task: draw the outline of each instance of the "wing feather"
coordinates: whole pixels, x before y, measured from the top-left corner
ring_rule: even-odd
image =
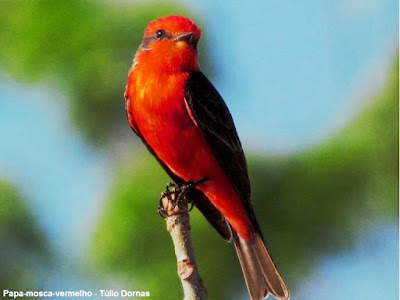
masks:
[[[185,90],[185,100],[192,116],[195,118],[195,122],[201,130],[225,174],[233,185],[237,193],[246,207],[249,206],[249,202],[251,191],[246,161],[240,141],[231,115],[224,101],[218,92],[202,72],[193,72],[186,83]]]

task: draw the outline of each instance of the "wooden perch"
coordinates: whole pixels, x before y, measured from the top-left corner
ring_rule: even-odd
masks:
[[[177,262],[177,271],[183,287],[184,293],[184,300],[203,300],[208,299],[208,295],[202,279],[199,273],[194,254],[191,238],[191,229],[189,219],[187,200],[185,193],[176,192],[176,186],[172,186],[171,190],[168,186],[166,191],[162,195],[159,210],[160,215],[164,217],[167,225],[167,229],[171,236],[174,245]]]

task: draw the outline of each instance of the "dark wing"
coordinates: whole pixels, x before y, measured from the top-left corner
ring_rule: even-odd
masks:
[[[217,231],[225,240],[230,241],[232,238],[231,230],[225,219],[222,215],[201,191],[196,189],[194,189],[189,192],[188,196],[199,210],[205,217],[208,221]],[[128,99],[126,99],[126,110],[129,123],[132,129],[141,139],[149,151],[157,160],[162,167],[175,183],[179,185],[184,183],[184,181],[170,170],[158,157],[153,150],[149,145],[141,134],[139,128],[138,128],[132,115],[130,114],[129,109]]]
[[[249,201],[251,192],[246,160],[242,148],[232,117],[224,101],[218,92],[202,72],[193,72],[186,83],[185,88],[185,100],[190,110],[190,113],[197,125],[201,130],[225,174],[231,182],[242,201],[252,219],[253,217],[252,209]]]

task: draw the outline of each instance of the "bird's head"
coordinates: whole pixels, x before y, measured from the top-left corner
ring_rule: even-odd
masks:
[[[160,68],[168,72],[173,72],[190,71],[199,69],[197,58],[197,44],[201,36],[201,30],[194,22],[187,18],[180,16],[168,16],[150,22],[144,33],[143,40],[135,56],[135,64],[151,64],[156,70]]]

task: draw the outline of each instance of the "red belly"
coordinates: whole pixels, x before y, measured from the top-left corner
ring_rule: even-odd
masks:
[[[252,228],[246,212],[236,192],[213,155],[212,151],[202,133],[190,116],[186,107],[183,90],[178,93],[173,93],[176,97],[158,97],[154,99],[147,97],[131,103],[131,111],[141,135],[159,158],[170,168],[173,173],[186,181],[194,181],[207,178],[206,182],[198,186],[218,210],[223,214],[241,237],[251,240]]]

